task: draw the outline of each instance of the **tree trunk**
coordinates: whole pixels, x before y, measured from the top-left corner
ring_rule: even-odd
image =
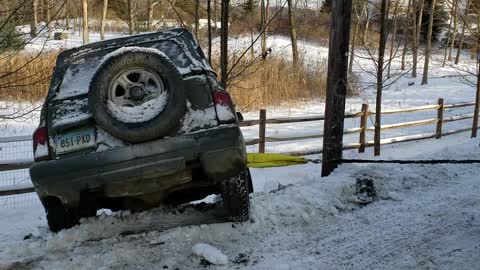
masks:
[[[68,30],[69,28],[69,15],[68,2],[69,4],[68,0],[65,0],[65,3],[63,9],[64,7],[65,23],[65,30]]]
[[[290,26],[290,32],[292,47],[292,60],[294,69],[298,67],[299,62],[299,58],[297,44],[297,39],[295,25],[294,16],[293,12],[294,13],[292,5],[292,0],[287,0],[288,8],[288,14]]]
[[[349,60],[348,73],[351,74],[353,69],[354,56],[356,39],[358,33],[361,17],[362,16],[358,15],[362,13],[365,7],[365,3],[367,2],[363,2],[362,5],[362,7],[359,14],[357,5],[353,5],[354,10],[356,15],[356,19],[355,26],[352,39],[350,54]]]
[[[261,38],[261,51],[262,55],[265,55],[266,53],[267,48],[266,47],[266,24],[267,20],[266,13],[266,7],[265,0],[261,0],[261,29],[262,33]]]
[[[367,6],[366,13],[366,21],[363,35],[362,42],[362,43],[364,46],[368,46],[367,43],[367,38],[368,32],[370,21],[369,14],[369,10]]]
[[[222,0],[221,5],[221,41],[220,56],[221,78],[221,83],[226,91],[228,84],[228,30],[229,12],[229,8],[230,0]]]
[[[478,125],[480,109],[480,52],[477,46],[477,78],[476,95],[473,121],[471,137],[474,138],[477,136]],[[480,29],[478,29],[477,35],[477,42],[480,42]]]
[[[212,30],[211,23],[212,25],[211,18],[211,0],[207,0],[207,30],[208,48],[208,60],[210,65],[211,65],[212,51]]]
[[[406,20],[404,24],[404,46],[402,55],[401,66],[401,70],[405,70],[406,63],[405,62],[406,56],[408,49],[408,39],[409,25],[408,20],[410,12],[411,6],[411,1],[413,0],[408,0]]]
[[[36,27],[38,23],[38,0],[31,0],[32,2],[31,1],[32,14],[30,22],[30,34],[31,38],[35,38],[37,35],[37,29]]]
[[[400,1],[398,1],[395,6],[393,16],[392,18],[393,22],[393,31],[391,41],[389,56],[388,63],[387,74],[387,78],[390,78],[391,64],[394,57],[393,54],[394,54],[394,50],[395,42],[397,31],[397,14],[398,8]]]
[[[427,45],[425,55],[424,69],[422,78],[422,82],[421,84],[423,85],[428,83],[429,62],[431,52],[432,34],[433,22],[434,18],[435,6],[436,0],[431,0],[430,5],[429,12],[430,12],[429,16],[429,20],[427,36]]]
[[[45,9],[45,16],[47,28],[47,32],[49,36],[51,33],[52,28],[51,27],[51,21],[50,4],[50,0],[46,0],[44,1]]]
[[[101,20],[100,36],[101,40],[104,40],[105,38],[105,32],[106,18],[108,6],[108,0],[104,0],[103,3],[102,15]]]
[[[418,0],[412,0],[412,49],[412,77],[415,78],[416,76],[416,64],[417,60],[418,52],[416,45],[417,33],[417,19],[416,12],[418,4],[415,2]]]
[[[453,13],[453,6],[452,9],[450,13],[450,20],[448,29],[447,36],[444,53],[444,57],[442,65],[442,67],[445,67],[446,63],[448,50],[451,36],[452,32]]]
[[[464,17],[462,16],[463,25],[458,48],[457,51],[455,62],[455,64],[458,64],[462,49],[463,49],[464,36],[466,28],[467,28],[467,18],[471,1],[469,0],[467,1],[467,5]]]
[[[83,44],[88,44],[89,42],[89,35],[88,16],[88,0],[82,0],[82,18],[83,36]]]
[[[250,34],[251,44],[254,44],[255,38],[254,39],[255,24],[254,17],[255,19],[253,6],[252,9],[250,12]],[[255,49],[253,45],[251,46],[250,47],[251,60],[255,59]]]
[[[134,22],[133,9],[133,5],[132,0],[127,0],[127,5],[128,19],[128,23],[129,33],[131,36],[134,32]]]
[[[383,85],[383,74],[384,58],[387,39],[387,28],[388,12],[387,10],[388,0],[382,0],[381,7],[380,37],[379,46],[378,56],[377,73],[377,82],[376,89],[377,87],[376,100],[376,113],[375,117],[374,154],[376,156],[380,155],[380,146],[381,112],[382,95]]]
[[[148,31],[152,31],[153,29],[153,19],[154,1],[152,0],[148,0],[147,6],[148,4],[147,11],[148,12],[147,27]]]
[[[421,0],[419,8],[417,9],[419,12],[417,23],[414,27],[416,27],[416,33],[414,42],[413,55],[412,77],[415,78],[417,77],[417,72],[418,52],[421,33],[421,29],[423,13],[424,4],[424,0]]]
[[[198,40],[199,21],[199,14],[200,0],[195,0],[195,27],[195,36]]]
[[[456,40],[456,36],[458,29],[458,4],[459,0],[453,0],[454,2],[454,17],[453,24],[454,22],[452,38],[449,52],[448,61],[452,61],[452,52],[455,45]]]
[[[217,4],[218,6],[217,0],[214,0],[213,5],[213,16],[214,26],[213,28],[214,32],[217,32]]]

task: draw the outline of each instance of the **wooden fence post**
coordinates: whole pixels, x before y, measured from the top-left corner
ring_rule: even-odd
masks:
[[[438,101],[439,108],[437,110],[437,118],[438,120],[436,128],[436,139],[440,139],[442,136],[442,131],[444,115],[444,100],[443,98],[439,98]]]
[[[259,129],[259,145],[258,152],[260,153],[264,153],[265,151],[265,141],[266,123],[266,110],[261,108],[259,118],[260,118]]]
[[[360,126],[361,130],[360,131],[359,142],[360,146],[358,152],[361,153],[365,152],[366,135],[367,125],[367,118],[369,114],[368,109],[368,104],[362,104],[362,113],[360,121]]]

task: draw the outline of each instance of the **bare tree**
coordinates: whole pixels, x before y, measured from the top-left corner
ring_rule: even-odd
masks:
[[[88,15],[88,0],[82,0],[82,18],[83,36],[83,44],[85,44],[89,43],[89,34]]]
[[[267,46],[266,42],[269,17],[269,0],[261,0],[261,24],[262,30],[261,28],[262,33],[261,44],[262,55],[266,55],[267,53]]]
[[[358,34],[361,18],[361,14],[362,14],[366,6],[366,1],[361,0],[361,7],[359,11],[359,7],[358,9],[359,4],[358,2],[353,4],[353,10],[356,18],[355,25],[352,38],[350,54],[349,60],[348,73],[351,74],[352,72],[355,53],[356,38]]]
[[[387,8],[388,4],[388,0],[382,0],[381,6],[380,17],[381,15],[380,24],[380,37],[378,54],[377,75],[377,90],[376,97],[375,132],[374,139],[375,143],[374,148],[374,155],[380,155],[380,140],[381,118],[381,105],[382,101],[383,81],[383,72],[384,58],[387,40],[388,36],[387,29],[388,13]]]
[[[463,48],[464,37],[465,35],[465,31],[467,27],[467,17],[468,15],[471,2],[472,1],[468,0],[467,3],[466,7],[465,14],[464,16],[461,16],[461,18],[463,22],[462,30],[456,56],[455,63],[456,64],[460,63],[459,62],[461,52]]]
[[[151,31],[153,28],[153,18],[154,4],[155,4],[153,0],[148,0],[147,5],[147,11],[148,15],[147,22],[147,27],[148,31]]]
[[[50,10],[51,6],[50,4],[50,0],[44,0],[45,18],[47,27],[47,31],[49,35],[50,34],[52,29],[51,24],[51,17]]]
[[[105,39],[105,32],[106,18],[108,7],[108,0],[103,0],[103,5],[101,21],[100,34],[101,41]]]
[[[38,0],[31,0],[32,16],[31,15],[30,26],[30,34],[31,38],[35,38],[37,35],[38,14]]]
[[[409,25],[410,25],[408,21],[410,16],[410,12],[412,3],[412,0],[408,0],[408,2],[405,19],[407,20],[404,23],[404,45],[402,54],[401,65],[401,70],[405,70],[405,61],[408,48],[408,39]]]
[[[217,32],[217,7],[218,5],[217,0],[213,0],[213,18],[214,24],[213,31],[216,32]]]
[[[228,79],[228,34],[229,12],[230,0],[222,0],[221,3],[221,39],[220,58],[221,80],[221,84],[226,90]]]
[[[424,70],[423,73],[422,80],[421,84],[423,85],[428,83],[429,63],[431,51],[432,36],[432,32],[434,16],[436,0],[431,0],[430,4],[429,13],[428,33],[427,34],[427,44],[425,54]]]
[[[392,19],[393,21],[393,31],[392,35],[390,48],[388,65],[387,72],[387,78],[390,77],[391,66],[392,60],[394,56],[394,52],[395,42],[397,35],[397,23],[398,9],[400,2],[401,1],[397,1],[394,8],[393,13]]]
[[[454,9],[453,12],[454,13],[453,20],[453,31],[451,43],[449,52],[448,61],[452,61],[452,53],[456,40],[456,35],[458,30],[457,25],[458,27],[458,10],[459,0],[453,0]]]
[[[133,5],[132,1],[134,0],[127,0],[127,5],[128,21],[128,25],[129,33],[131,36],[134,32],[134,16]]]
[[[297,44],[297,39],[295,25],[294,15],[293,13],[292,0],[287,0],[288,6],[288,14],[290,26],[290,34],[292,46],[292,59],[293,65],[294,67],[298,67],[299,61],[299,56]]]
[[[200,0],[195,0],[195,31],[195,36],[198,40],[199,21],[199,12],[200,4]]]
[[[211,12],[211,0],[207,0],[207,30],[208,48],[208,59],[210,66],[212,62],[212,53],[212,31]]]
[[[416,24],[414,19],[414,25],[415,31],[414,30],[413,50],[413,62],[412,73],[412,77],[415,78],[417,77],[417,68],[418,56],[419,42],[421,34],[421,30],[422,20],[424,5],[424,0],[420,0],[420,5],[416,4],[417,8],[416,9],[414,5],[414,10],[419,12],[418,17]],[[414,18],[416,17],[414,13]]]
[[[453,14],[453,9],[454,11],[453,4],[452,2],[452,8],[450,13],[449,26],[448,28],[446,42],[444,52],[444,56],[443,60],[442,67],[445,67],[446,63],[448,50],[451,36],[452,32]]]

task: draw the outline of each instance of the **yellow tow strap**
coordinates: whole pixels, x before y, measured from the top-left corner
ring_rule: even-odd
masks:
[[[247,153],[247,166],[251,168],[259,168],[278,167],[296,165],[305,164],[311,161],[305,158],[287,155],[282,154],[260,153]]]

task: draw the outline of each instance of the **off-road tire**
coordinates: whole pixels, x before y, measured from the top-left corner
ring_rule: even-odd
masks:
[[[79,224],[79,220],[78,211],[74,208],[68,208],[57,199],[52,199],[45,203],[46,217],[49,227],[52,232],[58,232],[64,229],[67,229]]]
[[[88,96],[89,108],[97,124],[102,128],[115,137],[129,142],[136,143],[148,141],[167,136],[174,136],[180,127],[180,120],[184,116],[186,105],[186,96],[183,84],[183,80],[174,63],[164,54],[145,51],[137,51],[131,50],[111,57],[104,61],[94,75],[90,83]],[[143,122],[125,123],[114,117],[109,110],[107,105],[110,83],[118,73],[131,68],[147,69],[158,74],[161,79],[168,94],[168,100],[162,111],[152,118]]]
[[[249,180],[249,173],[248,169],[244,169],[237,175],[226,180],[222,184],[222,195],[223,205],[227,213],[227,217],[230,221],[235,222],[243,222],[248,221],[250,217]]]

